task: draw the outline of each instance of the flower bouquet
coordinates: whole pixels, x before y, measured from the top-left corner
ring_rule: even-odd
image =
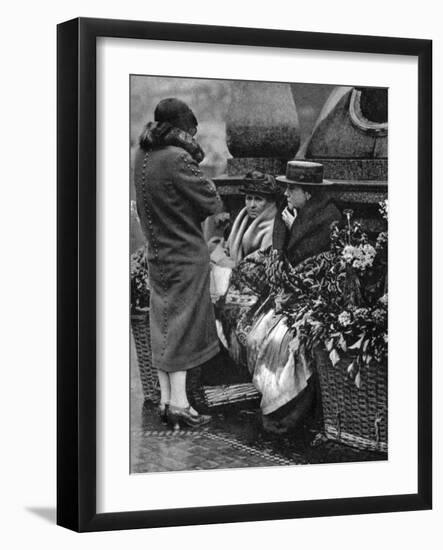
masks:
[[[331,250],[306,260],[294,268],[282,262],[271,262],[268,267],[269,281],[277,297],[276,301],[294,331],[294,350],[313,360],[319,373],[325,430],[327,436],[364,449],[387,451],[387,365],[388,339],[387,335],[388,305],[387,282],[387,232],[381,232],[371,242],[357,221],[351,222],[351,211],[345,211],[346,223],[343,228],[334,223],[331,229]],[[381,210],[386,220],[387,214],[387,203],[382,203]]]

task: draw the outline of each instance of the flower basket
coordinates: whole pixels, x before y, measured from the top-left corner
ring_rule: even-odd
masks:
[[[148,267],[146,253],[146,247],[141,247],[131,255],[131,326],[134,339],[144,399],[156,402],[160,401],[160,388],[157,373],[152,361],[150,325],[149,316],[150,292]],[[200,379],[201,367],[189,370],[186,380],[187,388],[187,394],[194,405],[201,410],[213,407],[217,407],[245,401],[255,401],[259,396],[252,384],[229,384],[221,386],[208,386],[202,387]]]
[[[386,453],[388,449],[388,418],[387,395],[387,364],[373,364],[369,367],[363,366],[360,370],[359,388],[356,384],[355,380],[349,377],[348,366],[352,359],[349,354],[333,365],[326,349],[317,348],[314,353],[315,362],[319,377],[323,412],[324,430],[326,437],[362,450],[378,451]]]
[[[157,373],[153,370],[150,333],[149,316],[149,308],[145,311],[133,312],[131,315],[131,326],[135,344],[139,370],[143,393],[145,400],[149,400],[154,402],[158,402],[160,398],[160,391]]]
[[[153,370],[152,359],[149,314],[150,297],[149,278],[147,260],[147,251],[144,245],[131,255],[131,326],[135,344],[141,383],[145,400],[150,400],[158,403],[160,396],[160,391],[157,373]]]
[[[333,223],[331,230],[331,249],[312,257],[294,267],[281,262],[270,265],[271,283],[275,289],[276,299],[295,335],[293,346],[295,352],[308,354],[317,368],[320,384],[324,421],[324,430],[327,437],[361,449],[384,452],[388,450],[387,427],[387,366],[388,348],[387,231],[380,232],[372,243],[356,221],[351,224],[351,210],[344,210],[347,220],[345,228]],[[383,216],[387,211],[387,203],[383,203]]]
[[[202,391],[205,404],[207,408],[225,406],[239,403],[250,402],[256,402],[261,396],[252,383],[238,383],[236,384],[228,384],[213,386],[203,386]]]
[[[151,333],[149,323],[149,308],[144,311],[139,310],[131,312],[131,326],[135,344],[138,366],[144,399],[156,403],[160,402],[160,387],[158,379],[157,372],[152,363],[151,340]],[[201,409],[205,407],[211,407],[219,404],[218,402],[212,405],[211,398],[207,398],[204,390],[200,384],[198,368],[189,372],[186,380],[187,388],[187,392],[194,405]]]

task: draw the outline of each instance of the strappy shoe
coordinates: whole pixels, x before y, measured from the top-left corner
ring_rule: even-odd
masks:
[[[209,423],[212,419],[211,415],[207,415],[191,412],[191,406],[184,408],[169,405],[167,412],[167,419],[168,423],[172,429],[177,430],[181,427],[189,427],[193,428],[200,427]]]

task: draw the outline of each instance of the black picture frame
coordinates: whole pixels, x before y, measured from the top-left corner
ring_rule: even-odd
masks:
[[[431,509],[432,503],[432,224],[432,42],[428,40],[242,28],[118,20],[78,18],[58,25],[57,162],[58,197],[57,202],[58,259],[57,322],[57,524],[79,532],[296,518]],[[236,505],[162,510],[123,511],[116,513],[97,513],[96,507],[96,252],[96,42],[97,37],[106,37],[272,47],[415,56],[418,60],[418,369],[418,449],[417,494]]]

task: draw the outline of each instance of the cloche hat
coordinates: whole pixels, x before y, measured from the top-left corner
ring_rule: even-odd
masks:
[[[165,98],[159,102],[154,111],[154,120],[158,122],[168,122],[174,125],[182,116],[187,115],[194,118],[195,125],[197,125],[197,120],[191,108],[182,100],[175,98]]]

